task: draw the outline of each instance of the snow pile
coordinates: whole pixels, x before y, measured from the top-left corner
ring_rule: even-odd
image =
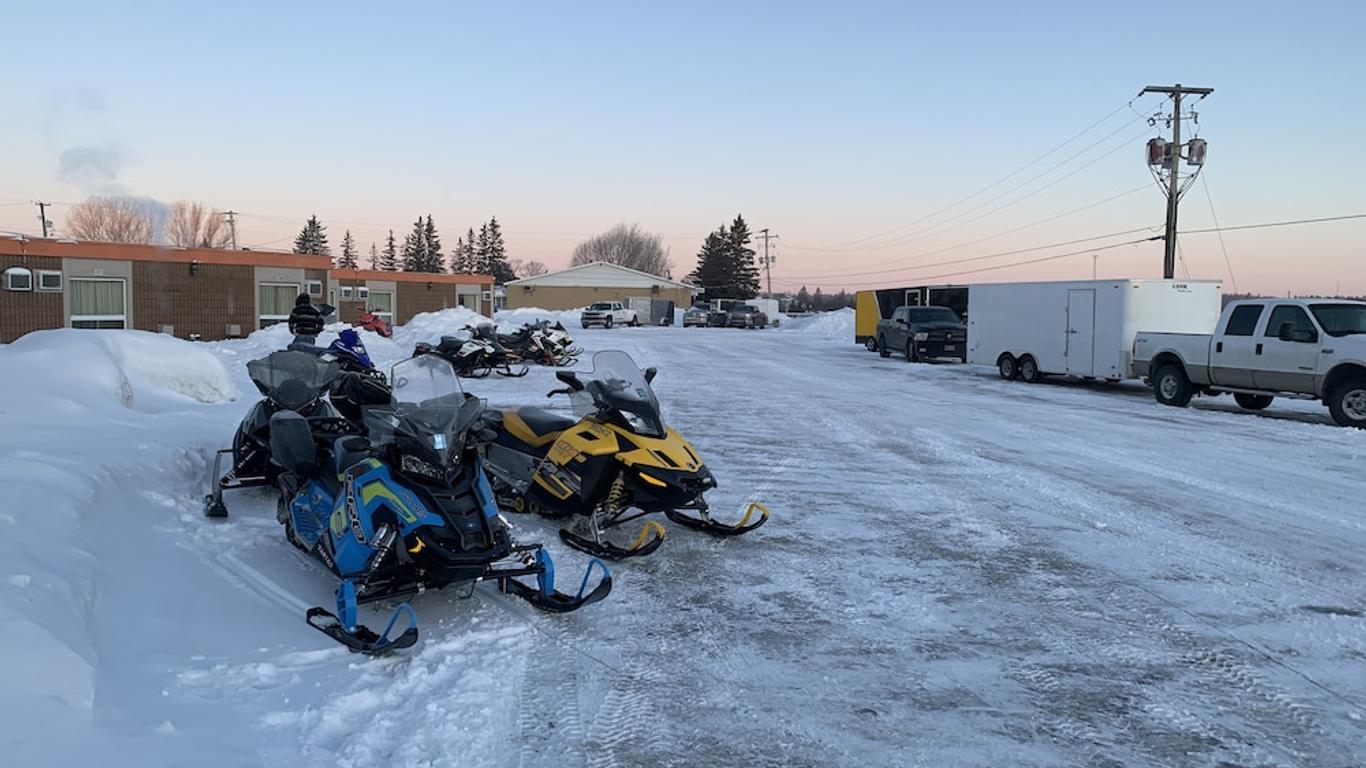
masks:
[[[453,334],[466,326],[490,322],[490,318],[464,307],[455,307],[416,315],[405,324],[394,329],[394,342],[410,354],[414,346],[419,342],[436,343],[444,336]]]
[[[182,406],[188,401],[214,403],[236,399],[236,388],[224,367],[207,347],[166,335],[140,331],[96,331],[60,329],[30,333],[0,351],[0,366],[9,374],[0,385],[0,402],[23,405],[23,413],[35,416],[34,397],[41,395],[51,407],[96,409],[99,403],[112,401],[126,408],[152,413]]]
[[[497,312],[495,316],[500,329],[504,331],[516,330],[527,323],[533,323],[542,320],[547,320],[553,324],[559,322],[567,328],[579,325],[582,308],[559,311],[532,307],[504,310]]]
[[[855,335],[855,311],[849,307],[838,310],[814,314],[809,316],[786,319],[780,324],[780,330],[800,333],[815,337],[847,342],[852,340]]]

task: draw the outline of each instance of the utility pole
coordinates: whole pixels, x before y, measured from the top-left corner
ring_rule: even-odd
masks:
[[[1096,280],[1097,278],[1098,261],[1099,255],[1098,253],[1092,253],[1093,263],[1093,280]]]
[[[40,201],[34,201],[34,204],[39,208],[42,233],[43,238],[48,238],[49,234],[49,227],[51,223],[46,216],[45,210],[51,203]]]
[[[773,295],[772,291],[771,276],[771,264],[776,261],[776,255],[770,255],[769,244],[770,240],[774,240],[779,239],[779,236],[771,234],[769,228],[764,228],[759,231],[759,235],[763,241],[764,250],[762,260],[765,268],[767,287],[767,296],[771,299]]]
[[[230,210],[222,213],[222,215],[226,217],[230,228],[231,238],[231,250],[238,250],[235,217],[237,212]]]
[[[1161,93],[1169,95],[1173,101],[1171,154],[1168,162],[1169,174],[1167,192],[1167,205],[1164,250],[1164,279],[1173,279],[1175,274],[1178,205],[1181,194],[1179,174],[1182,156],[1181,130],[1182,112],[1182,96],[1187,95],[1197,95],[1203,98],[1213,92],[1213,88],[1202,88],[1184,87],[1179,83],[1172,86],[1147,86],[1138,94]]]

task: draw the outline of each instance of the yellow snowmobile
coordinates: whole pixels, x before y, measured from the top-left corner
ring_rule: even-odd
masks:
[[[763,504],[751,503],[738,523],[725,523],[712,518],[703,494],[716,486],[716,479],[687,440],[664,423],[651,385],[656,369],[641,370],[624,351],[604,351],[594,355],[594,371],[584,374],[558,370],[556,376],[566,386],[547,395],[569,394],[577,420],[531,406],[502,412],[496,439],[487,445],[485,465],[502,508],[570,520],[559,534],[568,545],[597,557],[615,559],[649,554],[659,547],[667,533],[660,523],[648,520],[630,544],[609,541],[608,530],[658,511],[681,525],[719,536],[735,536],[754,530],[766,522],[770,513]]]

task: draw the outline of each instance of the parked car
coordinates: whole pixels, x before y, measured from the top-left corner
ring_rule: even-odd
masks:
[[[704,327],[708,325],[708,317],[711,310],[709,306],[694,306],[686,310],[683,317],[683,327]]]
[[[595,302],[581,313],[581,326],[586,329],[593,325],[600,325],[607,329],[617,325],[639,326],[639,320],[637,311],[627,307],[621,302]]]
[[[1278,396],[1323,401],[1337,424],[1366,429],[1366,303],[1328,300],[1263,300],[1234,301],[1226,307],[1212,335],[1141,332],[1134,341],[1133,374],[1149,378],[1157,402],[1178,407],[1187,406],[1194,395],[1231,393],[1242,408],[1262,411]]]
[[[1180,281],[1156,279],[1132,279],[971,285],[968,297],[968,363],[995,366],[1002,378],[1036,382],[1051,374],[1118,381],[1129,377],[1135,336],[1143,329],[1183,333],[1208,332],[1219,316],[1223,289],[1217,281]]]
[[[876,342],[879,355],[887,358],[893,350],[904,354],[908,362],[919,362],[937,359],[955,359],[966,363],[967,328],[957,314],[947,307],[927,306],[903,306],[894,310],[891,319],[878,321],[876,331]]]
[[[768,324],[768,317],[763,311],[751,305],[739,305],[728,311],[727,326],[734,328],[765,328]]]

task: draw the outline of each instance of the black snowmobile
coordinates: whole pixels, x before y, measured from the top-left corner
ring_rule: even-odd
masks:
[[[469,326],[453,335],[443,336],[435,346],[421,341],[416,345],[413,356],[436,355],[450,362],[459,376],[466,378],[484,378],[493,373],[506,377],[525,377],[529,369],[524,365],[515,371],[511,366],[512,360],[507,351],[498,343],[496,331],[490,323],[476,327]]]
[[[307,623],[355,651],[376,655],[412,645],[417,639],[416,616],[405,602],[396,607],[384,631],[377,633],[359,623],[358,605],[413,596],[427,590],[487,581],[545,611],[566,612],[603,599],[611,590],[611,575],[599,561],[591,564],[574,596],[554,589],[554,564],[539,544],[518,544],[497,509],[477,452],[479,441],[493,436],[483,426],[483,402],[462,392],[450,363],[427,355],[405,361],[393,367],[393,404],[365,409],[368,436],[337,433],[333,423],[349,421],[282,409],[270,417],[271,460],[280,467],[278,515],[290,543],[314,557],[339,579],[335,613],[319,607],[307,611]],[[269,396],[276,402],[292,399],[275,391],[300,385],[303,390],[326,378],[334,364],[300,351],[273,354],[264,365],[279,371],[261,377],[276,384]],[[592,570],[602,570],[600,582],[588,589]],[[408,626],[395,637],[394,628],[404,616]]]

